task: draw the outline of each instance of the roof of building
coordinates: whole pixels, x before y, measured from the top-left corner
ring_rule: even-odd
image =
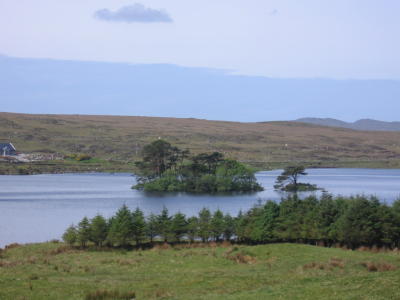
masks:
[[[0,143],[0,149],[8,148],[6,149],[10,150],[14,150],[15,151],[16,149],[12,143]]]

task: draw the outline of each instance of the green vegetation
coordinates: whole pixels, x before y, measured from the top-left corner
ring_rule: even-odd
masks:
[[[314,191],[318,190],[318,186],[307,183],[302,183],[298,181],[300,176],[308,175],[305,171],[305,166],[289,166],[284,169],[281,175],[277,179],[274,188],[279,191],[292,192]]]
[[[283,122],[247,123],[210,121],[193,119],[75,115],[36,115],[0,113],[0,141],[11,141],[21,153],[57,153],[62,156],[71,153],[84,153],[99,159],[99,163],[90,163],[67,161],[54,161],[18,164],[0,161],[0,174],[19,174],[19,170],[30,173],[46,172],[117,171],[132,172],[133,161],[138,159],[143,146],[160,137],[183,149],[189,149],[192,154],[219,152],[230,158],[264,170],[281,168],[291,165],[295,162],[308,167],[358,167],[381,168],[400,168],[400,132],[367,132],[316,126],[301,123]]]
[[[47,299],[69,300],[102,299],[222,299],[242,300],[253,299],[394,299],[400,299],[399,283],[400,273],[400,251],[368,251],[361,249],[354,251],[297,244],[274,244],[253,246],[235,245],[226,242],[221,244],[211,243],[173,244],[175,245],[157,244],[150,250],[127,251],[123,249],[106,249],[100,250],[96,248],[82,249],[58,243],[33,244],[24,246],[13,245],[0,253],[0,298],[5,300],[22,299],[38,300]]]
[[[182,150],[163,140],[159,139],[147,145],[145,145],[142,152],[143,160],[136,163],[137,171],[137,183],[133,188],[150,192],[181,192],[204,193],[231,192],[251,192],[263,190],[262,187],[257,183],[254,170],[237,161],[230,159],[224,159],[223,154],[218,152],[209,153],[201,153],[191,157],[188,150]]]
[[[130,248],[134,246],[138,248],[146,244],[153,242],[155,238],[165,242],[179,242],[183,240],[208,242],[233,241],[249,244],[280,242],[304,243],[309,244],[331,246],[337,244],[353,249],[363,246],[392,248],[400,247],[400,199],[394,202],[392,206],[380,203],[377,198],[360,196],[348,198],[340,197],[334,198],[326,193],[320,198],[312,196],[301,199],[295,194],[283,199],[278,203],[269,200],[263,205],[256,206],[245,213],[241,212],[234,218],[228,214],[223,214],[219,209],[212,214],[207,208],[203,208],[196,216],[188,218],[179,212],[171,217],[165,207],[159,215],[151,215],[146,219],[139,208],[132,212],[126,205],[122,206],[113,217],[107,220],[98,215],[90,221],[84,217],[77,227],[71,226],[65,232],[63,238],[66,243],[85,247],[89,241],[99,246]]]

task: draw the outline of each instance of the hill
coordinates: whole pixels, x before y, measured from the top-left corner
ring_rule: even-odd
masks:
[[[328,118],[302,118],[294,121],[297,122],[305,123],[324,126],[337,127],[352,129],[356,130],[373,131],[400,131],[400,122],[389,122],[381,121],[370,119],[362,119],[352,123],[341,121],[336,119]]]
[[[379,119],[394,119],[398,116],[400,93],[400,80],[340,80],[316,78],[272,78],[252,76],[233,75],[231,71],[160,64],[139,64],[75,61],[46,59],[20,58],[0,55],[0,96],[2,100],[1,111],[28,113],[121,115],[161,116],[204,118],[218,120],[254,122],[268,120],[290,120],[307,115],[326,115],[348,119],[371,115]]]
[[[375,253],[363,251],[354,251],[295,244],[275,244],[255,246],[245,246],[205,244],[161,246],[149,250],[129,251],[123,249],[102,251],[73,249],[59,243],[48,243],[12,247],[0,253],[0,299],[6,299],[133,299],[223,299],[400,299],[400,292],[398,288],[400,275],[398,255],[398,251]]]
[[[142,146],[160,137],[182,148],[187,148],[196,153],[207,151],[223,151],[227,156],[265,168],[295,162],[307,162],[312,165],[321,166],[371,166],[396,167],[400,158],[400,132],[375,132],[357,131],[340,128],[324,127],[301,123],[287,122],[248,123],[213,121],[194,119],[116,116],[72,115],[38,115],[7,113],[0,113],[0,141],[11,141],[16,147],[18,151],[32,153],[32,152],[47,153],[56,152],[64,154],[73,153],[87,153],[99,159],[126,162],[137,160]]]

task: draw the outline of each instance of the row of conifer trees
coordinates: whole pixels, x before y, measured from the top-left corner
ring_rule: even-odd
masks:
[[[120,246],[125,247],[133,245],[139,246],[145,243],[151,243],[155,241],[172,242],[188,241],[192,242],[199,241],[207,242],[227,240],[250,244],[276,242],[291,242],[315,244],[330,246],[337,244],[351,248],[362,246],[395,247],[400,247],[400,200],[396,201],[390,206],[380,202],[377,198],[361,196],[353,197],[335,197],[325,194],[319,198],[315,196],[310,196],[302,199],[295,195],[289,196],[278,202],[268,201],[264,204],[257,205],[245,213],[240,212],[235,218],[218,210],[213,213],[208,208],[203,208],[197,216],[187,217],[179,212],[170,216],[166,207],[157,215],[151,214],[145,217],[142,211],[138,208],[132,211],[124,204],[109,220],[98,214],[93,219],[83,218],[77,226],[70,226],[65,232],[63,236],[64,241],[72,245],[87,246],[89,242],[99,246]]]

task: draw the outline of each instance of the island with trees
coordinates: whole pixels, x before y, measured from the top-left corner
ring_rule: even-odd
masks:
[[[306,171],[304,166],[287,166],[283,171],[280,176],[277,177],[274,187],[276,191],[291,192],[300,192],[315,191],[320,189],[315,184],[305,183],[299,182],[299,177],[302,176],[307,175]]]
[[[233,159],[224,158],[223,154],[219,152],[207,153],[202,153],[192,156],[188,150],[183,150],[171,145],[169,142],[159,139],[145,146],[142,151],[142,161],[136,162],[136,172],[137,184],[132,188],[149,192],[179,192],[202,193],[252,192],[263,190],[262,186],[258,183],[255,177],[255,170]]]

